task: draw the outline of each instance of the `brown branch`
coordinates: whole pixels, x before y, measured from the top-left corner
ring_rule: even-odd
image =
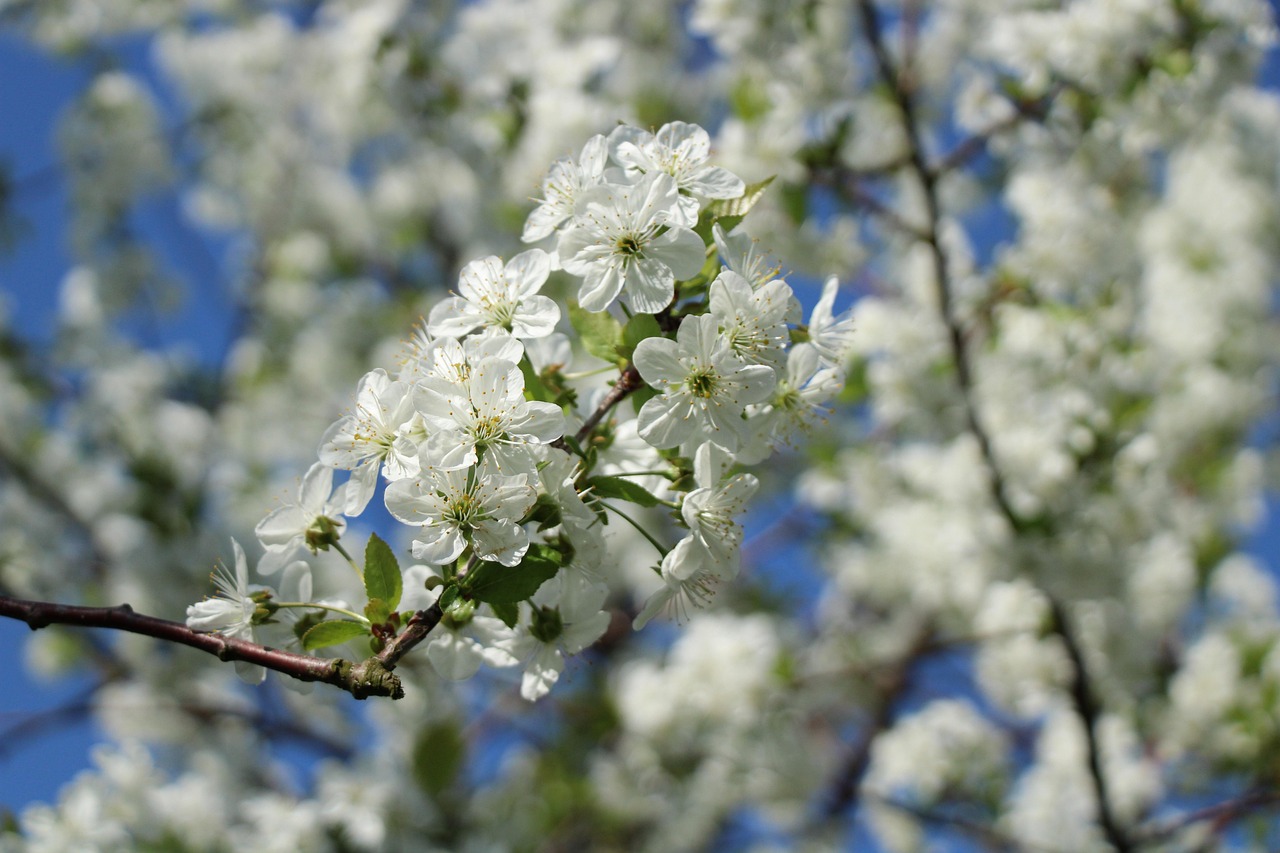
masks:
[[[136,613],[126,604],[115,607],[88,607],[24,600],[0,595],[0,616],[26,622],[34,631],[53,624],[121,630],[199,649],[224,661],[241,661],[257,665],[303,681],[328,683],[349,692],[358,699],[376,696],[403,697],[403,690],[399,680],[390,670],[394,666],[375,657],[356,663],[340,659],[325,659],[263,646],[249,641],[193,631],[182,623]]]
[[[389,671],[394,668],[402,657],[410,650],[423,641],[426,637],[439,623],[444,613],[436,602],[428,609],[415,612],[406,625],[404,631],[390,641],[375,659]]]
[[[935,277],[939,312],[946,328],[951,354],[956,367],[956,381],[967,427],[979,446],[986,471],[990,496],[1015,534],[1026,526],[1006,497],[1003,477],[995,456],[991,440],[980,419],[974,399],[974,380],[963,328],[952,301],[950,263],[940,237],[942,213],[938,189],[939,172],[927,162],[912,92],[902,81],[883,40],[878,12],[873,0],[858,0],[864,36],[874,56],[880,78],[889,89],[899,109],[908,143],[910,162],[923,190],[927,219],[923,238],[930,251]],[[1080,648],[1060,606],[1050,598],[1054,616],[1054,629],[1064,642],[1074,670],[1071,694],[1075,708],[1086,729],[1089,767],[1098,803],[1099,824],[1108,842],[1120,853],[1132,850],[1133,845],[1113,813],[1107,795],[1107,787],[1101,764],[1100,749],[1095,729],[1101,710],[1089,685],[1087,668]]]
[[[851,746],[840,770],[830,786],[831,792],[822,812],[827,819],[834,818],[855,806],[858,800],[861,783],[869,767],[872,748],[877,737],[892,724],[897,705],[910,685],[910,677],[916,664],[932,640],[933,632],[927,627],[921,630],[911,646],[892,670],[885,675],[880,685],[880,694],[871,718],[858,740]]]
[[[634,364],[628,363],[610,390],[600,402],[575,435],[575,440],[580,443],[588,437],[595,428],[613,408],[626,397],[643,386],[644,382]],[[566,450],[566,441],[562,438],[551,443],[551,446]]]
[[[1256,789],[1244,793],[1238,797],[1164,820],[1138,830],[1134,835],[1135,842],[1143,846],[1164,841],[1178,832],[1197,823],[1210,821],[1214,833],[1220,832],[1230,824],[1246,817],[1256,811],[1280,806],[1280,789]]]
[[[1132,843],[1112,812],[1105,773],[1101,765],[1101,745],[1096,731],[1102,710],[1092,689],[1083,653],[1063,607],[1057,600],[1045,593],[1050,605],[1052,629],[1061,639],[1072,665],[1070,692],[1072,702],[1085,730],[1087,745],[1087,760],[1097,799],[1099,822],[1107,839],[1118,852],[1134,849]]]

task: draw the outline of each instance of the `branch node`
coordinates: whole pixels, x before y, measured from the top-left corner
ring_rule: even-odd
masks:
[[[341,661],[340,665],[346,672],[346,679],[349,691],[357,700],[363,700],[371,696],[387,696],[395,700],[403,698],[404,692],[400,679],[376,656],[372,656],[357,664],[352,664],[346,661]]]

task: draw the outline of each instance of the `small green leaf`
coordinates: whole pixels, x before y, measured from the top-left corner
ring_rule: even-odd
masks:
[[[305,650],[310,651],[350,641],[369,634],[369,628],[362,623],[351,620],[342,619],[322,621],[306,632],[302,639],[302,645]]]
[[[446,587],[437,600],[437,603],[440,607],[442,611],[447,611],[448,609],[458,597],[459,593],[459,587],[455,582]]]
[[[636,314],[628,321],[623,329],[622,344],[619,349],[620,357],[630,360],[637,345],[644,339],[661,335],[661,329],[655,317],[648,314]]]
[[[521,562],[512,568],[495,562],[483,561],[470,572],[464,582],[468,596],[476,600],[492,604],[513,604],[530,598],[544,582],[554,576],[560,567],[563,556],[557,550],[545,545],[533,544]]]
[[[396,559],[389,545],[375,534],[371,534],[366,548],[364,577],[365,589],[370,601],[379,600],[385,602],[388,614],[398,607],[402,592],[402,575]],[[385,618],[375,621],[385,621]]]
[[[372,598],[366,605],[364,609],[364,615],[374,624],[380,624],[386,622],[392,612],[392,608],[388,605],[386,601],[380,598]]]
[[[527,358],[522,358],[519,366],[524,377],[524,388],[526,397],[534,401],[545,402],[553,402],[556,396],[546,385],[535,371]]]
[[[500,619],[508,628],[514,628],[519,620],[519,609],[517,603],[490,603],[490,607],[496,617]]]
[[[726,233],[738,225],[763,196],[768,187],[775,180],[776,175],[746,186],[742,195],[731,199],[717,199],[710,202],[700,212],[699,219],[693,229],[709,246],[713,243],[712,225],[718,222]]]
[[[619,360],[618,348],[622,341],[622,326],[608,311],[592,312],[584,310],[575,301],[570,301],[569,306],[570,322],[581,338],[588,353],[605,361],[614,362]]]
[[[303,611],[303,615],[293,624],[293,632],[295,637],[300,641],[310,629],[324,620],[326,615],[324,611],[314,610]]]
[[[415,739],[412,754],[413,777],[421,789],[429,795],[439,795],[455,780],[464,764],[466,743],[455,723],[445,721],[431,725],[422,730]]]
[[[599,497],[622,499],[648,508],[661,504],[658,498],[638,484],[626,478],[609,476],[596,476],[588,479],[587,484]]]
[[[658,393],[652,386],[644,385],[630,395],[631,401],[635,411],[638,414],[644,403],[658,395]]]

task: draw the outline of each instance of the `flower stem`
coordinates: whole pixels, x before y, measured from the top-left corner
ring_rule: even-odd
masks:
[[[369,619],[362,615],[346,609],[330,605],[312,602],[279,602],[273,601],[272,604],[279,608],[299,608],[324,610],[344,615],[362,623],[366,625],[371,624]]]
[[[363,571],[359,565],[357,564],[349,553],[340,543],[336,541],[332,543],[332,547],[336,550],[346,559],[362,582],[364,581]]]
[[[616,514],[622,518],[630,524],[655,547],[661,556],[665,557],[668,551],[661,543],[646,530],[634,519],[614,506],[602,500],[597,499],[598,503],[602,506]]]

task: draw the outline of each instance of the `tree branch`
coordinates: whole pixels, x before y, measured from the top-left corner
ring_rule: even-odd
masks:
[[[86,607],[25,600],[0,595],[0,616],[26,622],[34,631],[53,624],[121,630],[195,648],[226,661],[241,661],[257,665],[303,681],[327,683],[348,691],[359,700],[372,696],[388,696],[394,699],[402,698],[403,690],[398,678],[390,671],[394,665],[375,657],[356,663],[340,659],[326,659],[263,646],[245,640],[192,631],[185,624],[136,613],[126,604],[115,607]],[[420,642],[419,638],[406,645],[405,651]],[[410,619],[411,626],[419,614]]]
[[[404,630],[389,642],[376,658],[387,670],[391,670],[408,651],[423,641],[426,637],[438,624],[444,615],[438,604],[432,604],[430,608],[415,612],[406,625]]]
[[[1233,822],[1240,820],[1257,811],[1280,806],[1280,789],[1256,789],[1246,792],[1235,798],[1154,823],[1135,832],[1135,842],[1142,845],[1154,844],[1165,840],[1182,830],[1200,822],[1211,822],[1213,831],[1220,832]]]
[[[1015,534],[1026,526],[1006,497],[1003,477],[995,456],[991,440],[980,419],[974,399],[974,379],[963,329],[952,300],[949,259],[940,239],[941,205],[938,190],[939,171],[928,163],[916,114],[913,94],[901,79],[883,40],[878,12],[873,0],[858,0],[863,33],[874,56],[880,78],[889,89],[900,111],[908,144],[910,165],[921,185],[926,209],[926,222],[922,238],[930,250],[935,277],[939,312],[946,328],[950,351],[956,367],[956,381],[967,427],[977,442],[986,470],[990,495]],[[1120,853],[1134,849],[1132,843],[1111,810],[1095,727],[1101,711],[1089,686],[1088,673],[1082,652],[1060,605],[1049,596],[1054,618],[1054,630],[1063,641],[1073,665],[1072,701],[1086,729],[1089,767],[1098,803],[1099,823],[1108,842]]]
[[[910,685],[910,676],[916,663],[932,641],[933,631],[925,626],[919,633],[906,653],[885,677],[880,685],[880,694],[870,720],[856,743],[851,747],[841,769],[830,786],[831,792],[823,811],[826,818],[833,818],[848,810],[857,803],[862,780],[869,766],[871,751],[877,736],[891,725],[897,705]]]
[[[643,381],[634,364],[628,363],[613,386],[585,421],[574,437],[579,444],[588,437],[595,428],[612,409],[626,397],[644,385]],[[551,442],[551,446],[562,450],[566,450],[566,441],[561,438]]]

